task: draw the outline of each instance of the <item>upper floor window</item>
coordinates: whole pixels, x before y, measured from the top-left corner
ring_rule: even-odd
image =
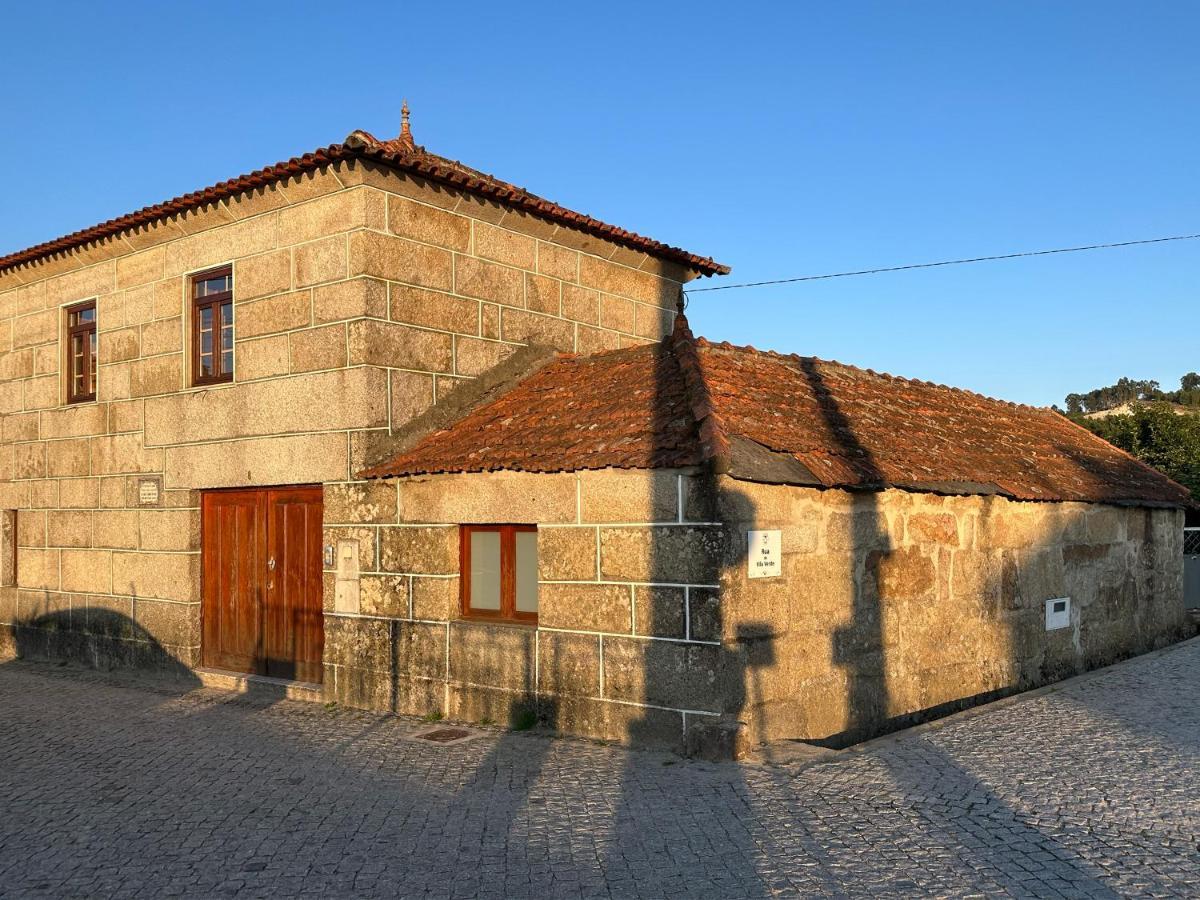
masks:
[[[192,326],[191,330],[193,377],[193,384],[207,384],[231,381],[233,376],[233,283],[232,268],[227,266],[194,275],[191,280]]]
[[[464,616],[514,621],[536,624],[538,612],[538,558],[536,525],[471,525],[462,527],[462,612]]]
[[[93,300],[66,307],[67,323],[66,359],[67,397],[68,404],[96,400],[97,360],[96,304]]]

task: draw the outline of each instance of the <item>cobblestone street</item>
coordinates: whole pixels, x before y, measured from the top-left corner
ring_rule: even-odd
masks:
[[[408,739],[420,723],[310,704],[243,697],[200,688],[186,693],[63,668],[13,662],[0,668],[0,894],[7,896],[325,896],[554,897],[984,894],[1056,896],[1189,895],[1200,893],[1200,639],[1033,696],[1011,700],[936,726],[802,764],[712,765],[578,741],[494,732],[461,744],[439,746]]]

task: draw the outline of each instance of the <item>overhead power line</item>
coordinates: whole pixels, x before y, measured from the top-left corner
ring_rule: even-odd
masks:
[[[920,269],[1068,253],[1188,240],[1200,239],[1200,234],[1182,235],[1071,247],[1019,252],[995,255],[875,268],[736,284],[727,284],[708,287],[685,289],[685,294],[766,286]]]

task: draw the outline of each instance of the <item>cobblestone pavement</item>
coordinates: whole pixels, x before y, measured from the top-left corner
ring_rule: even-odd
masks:
[[[1021,698],[800,766],[702,764],[579,741],[497,732],[459,745],[437,746],[411,741],[412,721],[288,701],[253,700],[204,689],[182,692],[68,669],[21,663],[0,666],[0,894],[7,896],[478,896],[553,897],[984,894],[1058,896],[1173,895],[1200,894],[1200,644],[1199,640],[1092,675],[1054,691]]]

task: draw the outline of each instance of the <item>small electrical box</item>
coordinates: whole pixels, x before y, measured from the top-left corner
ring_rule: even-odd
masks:
[[[1071,623],[1071,603],[1070,598],[1054,598],[1046,601],[1045,608],[1045,626],[1047,631],[1056,630],[1069,627]]]

